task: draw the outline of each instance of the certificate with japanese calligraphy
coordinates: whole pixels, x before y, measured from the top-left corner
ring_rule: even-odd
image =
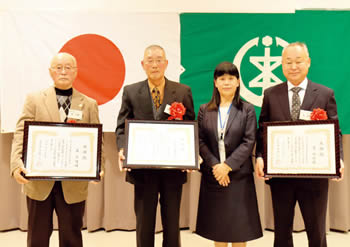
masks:
[[[198,129],[196,121],[164,121],[142,120],[126,120],[126,143],[125,152],[126,158],[123,165],[124,167],[133,169],[142,168],[165,169],[199,169],[198,158],[198,153],[199,149],[198,144]]]
[[[30,122],[26,121],[24,131],[23,159],[27,172],[24,176],[29,179],[49,179],[58,180],[71,179],[98,180],[99,176],[101,159],[102,124],[55,123],[41,122]]]
[[[334,120],[323,120],[321,121],[303,121],[291,122],[269,123],[264,124],[264,154],[265,172],[267,177],[338,177],[339,175],[339,131],[338,122]]]

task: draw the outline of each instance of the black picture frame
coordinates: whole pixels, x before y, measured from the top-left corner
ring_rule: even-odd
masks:
[[[125,125],[125,133],[126,143],[124,152],[125,156],[125,160],[122,167],[134,169],[179,169],[183,170],[186,169],[199,170],[199,165],[198,160],[199,154],[198,131],[198,125],[197,121],[183,121],[175,120],[171,121],[167,120],[160,121],[156,120],[126,120]],[[153,145],[152,138],[143,138],[137,130],[139,128],[145,126],[149,127],[146,131],[148,136],[159,136],[161,130],[164,136],[164,128],[170,131],[174,129],[181,132],[182,129],[187,132],[187,137],[191,138],[190,143],[182,143],[190,149],[188,150],[190,158],[188,159],[189,163],[185,165],[183,161],[182,164],[176,164],[176,160],[171,162],[158,159],[160,155],[153,155],[151,160],[148,162],[144,162],[137,160],[140,155],[140,150],[134,143],[141,143],[145,147],[153,149]],[[172,146],[168,142],[167,138],[161,138],[164,143],[160,143],[161,146]],[[183,137],[186,133],[178,135]],[[132,127],[133,129],[131,134]]]
[[[24,125],[23,146],[22,159],[27,172],[24,177],[29,180],[93,180],[98,181],[100,180],[102,145],[102,124],[74,123],[53,122],[33,121],[25,121]],[[79,159],[84,159],[85,155],[90,155],[88,160],[92,161],[84,163],[90,163],[92,171],[90,172],[73,172],[74,168],[70,167],[69,168],[63,167],[59,164],[61,168],[59,171],[55,169],[51,170],[49,165],[47,171],[41,171],[37,169],[38,163],[44,163],[39,161],[45,160],[49,153],[58,156],[63,155],[66,159],[60,164],[67,163],[72,164],[66,160],[71,160],[73,150],[71,150],[73,141],[67,142],[62,135],[68,135],[74,133],[75,143],[78,138],[82,137],[90,140],[89,146],[80,151],[79,149],[75,150],[75,158],[74,162],[79,163]],[[46,152],[36,152],[34,149],[39,145]],[[50,160],[49,164],[57,164],[59,159],[59,158]],[[49,139],[50,145],[50,149],[46,145],[48,142],[42,141]],[[45,158],[35,157],[41,155]],[[60,141],[57,140],[61,137]]]
[[[281,177],[304,178],[340,178],[340,151],[339,144],[340,146],[339,129],[339,125],[338,120],[333,120],[329,119],[329,120],[297,121],[270,122],[263,123],[263,149],[264,169],[265,177],[269,178],[276,177]],[[334,140],[335,147],[334,148],[334,155],[330,159],[335,166],[334,173],[319,173],[305,172],[307,173],[301,171],[297,173],[280,172],[276,173],[274,172],[270,172],[271,169],[269,169],[271,166],[268,161],[268,153],[273,153],[273,150],[268,150],[268,144],[270,140],[268,138],[268,131],[270,131],[276,126],[284,128],[287,130],[293,126],[297,126],[303,129],[308,128],[308,126],[320,126],[320,128],[329,124],[334,125],[333,131],[329,131],[330,138]]]

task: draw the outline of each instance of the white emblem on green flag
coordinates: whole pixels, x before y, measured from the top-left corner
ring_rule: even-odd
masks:
[[[269,36],[265,36],[262,40],[262,44],[264,47],[264,56],[250,56],[249,59],[250,63],[252,64],[262,72],[254,78],[248,83],[245,83],[250,87],[246,87],[241,74],[241,96],[251,103],[257,106],[261,107],[263,95],[258,95],[249,90],[249,88],[262,88],[262,92],[266,89],[279,83],[284,82],[272,72],[281,65],[281,56],[272,56],[271,51],[273,43],[273,39]],[[237,53],[233,61],[233,62],[237,67],[240,72],[240,69],[243,58],[250,48],[254,46],[259,46],[259,37],[255,37],[257,38],[252,39],[243,45]],[[280,38],[276,37],[275,40],[276,47],[280,46],[284,48],[289,43]]]

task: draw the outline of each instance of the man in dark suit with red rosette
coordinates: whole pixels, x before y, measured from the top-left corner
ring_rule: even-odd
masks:
[[[287,81],[265,90],[262,108],[259,120],[259,129],[257,139],[257,144],[256,155],[257,157],[255,170],[258,177],[263,178],[264,174],[263,170],[264,164],[262,156],[263,149],[262,132],[262,123],[276,121],[290,121],[299,119],[299,113],[301,110],[308,111],[312,111],[313,109],[320,108],[326,111],[329,119],[338,119],[336,102],[333,90],[322,85],[314,83],[306,78],[311,62],[307,47],[304,43],[296,42],[285,47],[282,53],[282,68]],[[294,209],[297,201],[298,202],[302,213],[309,242],[309,247],[327,247],[325,227],[328,195],[328,179],[324,178],[273,178],[267,181],[270,186],[272,198],[275,227],[275,234],[274,247],[293,247],[292,233],[293,227]],[[340,170],[341,176],[343,176],[344,168],[341,149],[341,166]],[[335,180],[340,181],[342,178]]]
[[[123,93],[122,104],[118,117],[116,130],[117,138],[117,144],[119,151],[119,161],[120,169],[124,158],[125,134],[125,119],[150,120],[166,120],[171,116],[167,113],[166,106],[175,102],[182,103],[186,109],[182,120],[195,120],[195,115],[191,90],[188,86],[168,80],[164,75],[168,62],[163,48],[157,45],[151,45],[145,49],[143,61],[141,63],[143,68],[147,75],[147,79],[137,83],[126,86]],[[179,170],[135,169],[127,172],[126,180],[134,185],[136,224],[137,247],[154,247],[154,241],[156,210],[159,198],[161,209],[161,213],[163,228],[163,247],[179,247],[180,243],[179,220],[180,206],[182,190],[182,185],[186,182],[187,174]]]

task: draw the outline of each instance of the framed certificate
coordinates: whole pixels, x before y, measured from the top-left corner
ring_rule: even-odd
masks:
[[[199,169],[198,158],[198,154],[199,150],[198,145],[198,126],[196,121],[157,121],[135,120],[126,120],[126,147],[124,152],[126,158],[123,164],[124,167],[131,168],[178,169]]]
[[[269,122],[263,124],[263,129],[264,151],[263,157],[265,165],[264,172],[266,177],[311,177],[334,178],[340,177],[339,130],[338,120],[320,120],[318,121],[305,121],[283,122]]]
[[[102,135],[102,124],[70,123],[25,121],[24,127],[23,148],[23,162],[28,174],[24,175],[27,179],[56,180],[99,180],[100,178]]]

